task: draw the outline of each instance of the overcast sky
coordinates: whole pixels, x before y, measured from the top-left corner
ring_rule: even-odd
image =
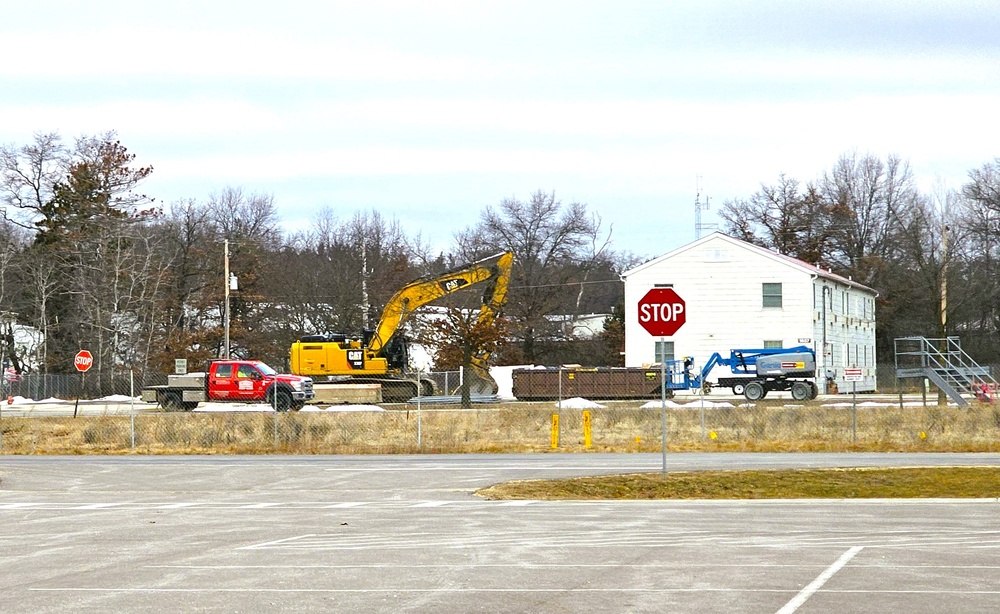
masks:
[[[702,221],[710,224],[723,201],[748,196],[783,173],[806,182],[816,178],[846,152],[896,154],[910,161],[923,187],[960,187],[969,171],[1000,156],[1000,9],[994,0],[800,1],[786,0],[532,1],[308,2],[105,0],[74,2],[0,0],[0,144],[26,144],[36,132],[57,132],[67,139],[115,129],[124,145],[155,171],[143,190],[166,204],[190,197],[202,201],[229,185],[274,195],[285,227],[302,228],[324,206],[343,219],[372,208],[399,220],[406,231],[446,250],[456,232],[476,223],[483,208],[510,196],[525,200],[536,190],[554,191],[563,202],[582,201],[613,231],[614,248],[652,257],[695,239],[695,189],[713,200]]]

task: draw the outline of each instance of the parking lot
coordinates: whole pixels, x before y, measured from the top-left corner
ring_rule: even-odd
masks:
[[[675,501],[585,502],[481,501],[472,491],[504,480],[658,470],[659,455],[596,455],[393,456],[385,457],[4,458],[0,470],[0,610],[7,612],[178,612],[199,611],[252,612],[631,611],[750,612],[995,611],[1000,603],[998,501]],[[997,464],[997,455],[691,455],[671,455],[671,470],[745,466],[822,466],[961,463]]]

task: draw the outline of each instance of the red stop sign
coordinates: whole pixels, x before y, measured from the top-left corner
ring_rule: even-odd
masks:
[[[672,288],[653,288],[638,301],[638,322],[651,336],[673,336],[686,320],[686,303]]]
[[[81,372],[85,372],[90,369],[93,363],[93,355],[87,350],[81,350],[75,355],[74,364],[77,370]]]

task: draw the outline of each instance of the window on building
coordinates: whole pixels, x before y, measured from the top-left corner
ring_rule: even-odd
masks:
[[[674,341],[656,341],[654,353],[655,353],[654,362],[659,363],[674,360]]]
[[[762,305],[765,308],[782,308],[782,283],[762,283],[762,296],[763,300]]]
[[[767,349],[779,349],[783,348],[783,340],[764,340],[762,348]]]

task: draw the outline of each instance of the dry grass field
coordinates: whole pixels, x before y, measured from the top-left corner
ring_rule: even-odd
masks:
[[[382,411],[334,411],[283,413],[157,413],[136,415],[133,422],[129,416],[93,416],[74,418],[0,418],[0,454],[324,454],[581,452],[655,452],[661,450],[661,411],[658,405],[644,408],[642,401],[617,401],[589,410],[590,446],[586,446],[584,410],[557,408],[555,402],[484,404],[465,410],[452,406],[400,406]],[[669,450],[674,451],[887,451],[994,452],[1000,450],[1000,406],[975,403],[970,407],[858,405],[854,411],[849,403],[792,405],[785,401],[772,401],[749,407],[699,407],[697,403],[667,409]],[[559,416],[558,445],[553,447],[553,416]]]
[[[579,500],[698,499],[905,498],[995,498],[1000,496],[1000,467],[910,467],[906,468],[872,468],[673,472],[665,476],[658,474],[644,474],[574,478],[570,479],[517,481],[497,485],[477,491],[477,495],[487,499],[520,500],[556,499]]]

